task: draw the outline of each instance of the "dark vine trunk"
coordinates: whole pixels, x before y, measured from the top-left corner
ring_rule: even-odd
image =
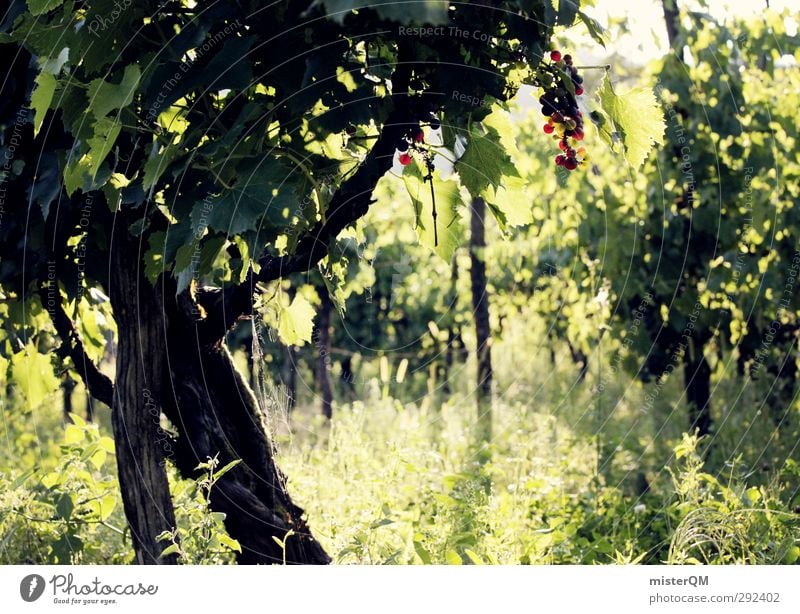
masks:
[[[340,362],[342,386],[344,390],[345,397],[350,403],[356,399],[355,377],[353,370],[352,357],[349,355],[345,355]]]
[[[72,396],[75,386],[74,382],[66,372],[63,377],[62,386],[63,414],[65,423],[70,423],[70,416],[73,411]]]
[[[455,358],[456,343],[460,342],[460,337],[455,319],[452,315],[447,327],[447,346],[445,352],[442,392],[445,396],[449,396],[452,392],[450,381],[451,373]],[[458,279],[459,275],[458,258],[454,255],[451,266],[451,273],[450,290],[448,300],[448,306],[451,313],[455,313],[458,294]]]
[[[695,344],[693,355],[687,351],[684,360],[684,383],[689,409],[689,424],[690,432],[697,430],[699,436],[710,436],[712,424],[710,400],[711,370],[703,352],[703,344]]]
[[[131,532],[136,562],[140,564],[176,564],[176,555],[159,556],[167,544],[156,539],[161,532],[174,530],[176,524],[164,462],[160,422],[160,405],[165,356],[163,334],[165,321],[157,291],[142,276],[135,256],[138,247],[124,226],[116,235],[111,254],[110,297],[118,330],[115,383],[112,410],[112,421],[120,487],[125,512]]]
[[[796,393],[798,366],[791,351],[780,360],[766,368],[772,383],[767,394],[767,409],[777,430],[784,427],[790,418]],[[795,338],[794,330],[789,338]]]
[[[575,348],[571,342],[567,338],[567,344],[574,364],[579,367],[578,383],[582,383],[585,379],[588,369],[588,356],[579,348]]]
[[[265,419],[253,391],[235,367],[231,356],[223,342],[199,348],[194,330],[190,324],[169,328],[170,393],[164,405],[165,414],[177,427],[181,434],[176,443],[175,463],[184,476],[194,476],[197,464],[217,455],[221,465],[237,459],[243,461],[220,479],[211,494],[211,508],[226,514],[225,525],[229,534],[240,542],[243,551],[237,560],[242,563],[327,564],[330,559],[318,542],[312,537],[303,517],[303,510],[293,502],[286,489],[285,478],[276,465],[271,444],[265,429]],[[286,552],[275,542],[274,537],[286,542]]]
[[[93,422],[95,418],[94,407],[93,402],[95,401],[88,394],[86,397],[86,412],[85,416],[87,421]]]
[[[317,289],[321,302],[318,314],[318,323],[315,343],[317,355],[316,360],[316,378],[321,400],[321,409],[324,416],[330,419],[332,415],[333,394],[330,373],[330,354],[331,350],[330,331],[331,314],[333,306],[326,287],[320,285]]]
[[[486,205],[482,198],[475,198],[472,203],[470,246],[471,267],[470,273],[472,300],[476,334],[477,379],[478,419],[479,438],[483,441],[490,441],[492,428],[491,398],[492,384],[491,337],[489,314],[489,301],[485,261],[485,227]]]
[[[683,59],[682,50],[677,48],[678,42],[678,37],[680,30],[680,18],[677,0],[662,0],[662,6],[669,45],[671,49],[676,52],[681,60]]]
[[[453,364],[453,355],[454,357],[453,347],[454,333],[452,325],[448,328],[447,335],[447,346],[445,350],[444,365],[443,364],[442,375],[443,380],[442,387],[442,392],[445,397],[449,397],[452,392],[450,381],[451,372]]]

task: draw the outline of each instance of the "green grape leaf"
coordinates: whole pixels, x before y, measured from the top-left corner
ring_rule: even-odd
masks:
[[[105,117],[109,112],[128,106],[132,101],[141,76],[141,71],[137,65],[129,65],[125,67],[121,84],[115,84],[107,82],[102,79],[95,79],[88,86],[89,109],[98,120]]]
[[[302,199],[298,194],[298,176],[275,159],[263,159],[254,164],[238,168],[240,179],[231,189],[197,204],[191,212],[192,229],[194,233],[201,233],[205,227],[231,234],[236,234],[251,230],[267,231],[271,229],[282,229],[291,227],[293,218],[301,206]]]
[[[421,243],[434,251],[443,259],[449,261],[461,241],[461,226],[459,222],[458,206],[463,203],[459,184],[455,179],[442,180],[437,170],[433,176],[433,200],[431,193],[431,184],[424,179],[422,168],[415,163],[406,167],[403,177],[406,188],[414,206],[416,217],[416,230]],[[433,223],[433,208],[434,200],[437,214],[435,233]]]
[[[424,564],[430,565],[433,562],[429,553],[422,544],[421,542],[417,541],[413,541],[413,545],[415,550],[417,554]]]
[[[97,361],[101,360],[104,354],[106,348],[107,342],[104,331],[101,327],[101,322],[105,322],[104,316],[99,312],[89,307],[84,304],[80,310],[79,328],[82,341],[87,354],[90,359]]]
[[[459,174],[461,182],[474,198],[478,196],[489,186],[498,187],[501,183],[504,175],[518,176],[510,157],[501,144],[501,136],[495,128],[473,123],[470,127],[468,141],[464,155],[457,161],[455,167]]]
[[[282,343],[287,346],[298,345],[312,340],[313,324],[315,309],[301,294],[296,294],[291,303],[287,306],[280,305],[278,313],[278,335]]]
[[[504,230],[509,226],[513,227],[524,226],[533,222],[533,209],[528,196],[525,192],[526,181],[520,177],[505,177],[500,187],[489,186],[484,190],[483,195],[489,205],[490,209]]]
[[[46,13],[63,4],[64,0],[28,0],[27,4],[31,15],[38,16]]]
[[[31,95],[31,107],[34,111],[34,135],[37,135],[40,129],[47,111],[49,108],[53,98],[57,84],[57,79],[51,74],[46,72],[42,72],[35,78],[35,85]]]
[[[59,564],[70,564],[73,560],[73,556],[79,553],[83,550],[83,541],[78,537],[69,532],[64,534],[57,540],[51,544],[52,554]]]
[[[593,40],[605,48],[605,31],[601,24],[596,20],[582,11],[578,11],[578,16],[584,24]]]
[[[559,0],[558,7],[558,25],[562,27],[568,27],[572,25],[579,11],[579,6],[580,2],[577,0]]]
[[[193,242],[180,247],[175,261],[175,270],[177,274],[177,293],[181,292],[188,288],[192,280],[201,278],[213,271],[216,260],[226,245],[226,238],[222,236],[216,236],[197,242]]]
[[[110,517],[116,507],[117,499],[114,493],[107,493],[99,499],[99,503],[97,513],[99,520],[104,521]]]
[[[78,188],[88,189],[86,181],[88,176],[90,187],[94,182],[101,165],[112,149],[121,130],[121,124],[112,118],[103,117],[94,123],[94,135],[87,142],[89,149],[84,155],[71,161],[64,170],[64,181],[68,194],[72,195]]]
[[[162,231],[157,231],[150,234],[149,239],[149,249],[145,252],[144,259],[144,272],[145,276],[150,282],[154,284],[160,275],[171,267],[171,263],[164,262],[164,252],[166,237],[166,233]]]
[[[241,553],[242,551],[240,543],[235,539],[232,538],[227,535],[220,533],[222,534],[217,535],[219,542],[234,551]]]
[[[57,498],[56,509],[57,515],[63,520],[68,521],[71,517],[75,506],[71,496],[67,493],[63,493]]]
[[[237,234],[230,238],[238,249],[241,256],[239,260],[238,267],[234,269],[236,274],[234,278],[240,283],[244,283],[250,270],[252,261],[250,254],[250,245],[247,240],[240,235]]]
[[[39,353],[33,345],[29,344],[22,350],[11,357],[11,377],[18,385],[22,393],[27,408],[32,409],[38,408],[47,398],[59,388],[59,380],[55,375],[49,356]]]
[[[520,226],[532,222],[532,208],[524,192],[525,182],[519,175],[514,160],[519,154],[515,140],[513,128],[507,113],[496,110],[479,124],[472,124],[469,131],[470,137],[464,154],[455,165],[463,184],[473,197],[482,196],[488,201],[490,210],[504,230],[508,226]]]
[[[41,58],[39,62],[41,67],[41,71],[56,76],[60,73],[62,69],[69,59],[69,47],[64,47],[56,57],[46,58]]]
[[[150,154],[144,166],[142,185],[145,192],[155,185],[174,159],[179,154],[179,146],[173,143],[171,143],[165,147],[159,148],[158,144],[154,141]]]
[[[640,167],[655,144],[663,144],[665,127],[664,114],[650,88],[637,88],[619,95],[615,93],[607,74],[604,79],[598,95],[602,111],[610,125],[604,125],[600,127],[601,136],[611,140],[612,147],[616,144],[617,136],[623,147],[623,153],[628,163],[635,168]]]

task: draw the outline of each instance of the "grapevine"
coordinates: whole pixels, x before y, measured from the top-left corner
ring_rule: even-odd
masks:
[[[425,134],[419,122],[411,127],[396,145],[399,163],[404,167],[409,165],[413,159],[411,154],[415,152],[422,156],[427,171],[423,181],[430,183],[434,240],[434,247],[438,246],[437,209],[433,179],[434,166],[432,153],[429,146],[425,142]],[[432,130],[437,130],[441,127],[441,123],[437,115],[431,111],[425,122]]]
[[[556,49],[550,52],[550,62],[543,62],[539,68],[534,83],[539,86],[541,93],[539,99],[543,114],[548,118],[542,130],[556,139],[563,153],[556,156],[555,163],[571,171],[588,160],[586,149],[578,144],[584,139],[583,118],[576,98],[584,94],[583,79],[569,54],[563,55]]]

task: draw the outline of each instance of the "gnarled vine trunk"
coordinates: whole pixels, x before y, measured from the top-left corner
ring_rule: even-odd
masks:
[[[163,281],[154,287],[142,276],[137,259],[128,256],[137,249],[122,236],[111,256],[111,300],[119,335],[112,415],[121,491],[138,564],[176,563],[176,555],[158,556],[167,544],[156,539],[161,532],[175,529],[175,520],[164,463],[168,455],[185,478],[196,478],[198,464],[218,455],[221,465],[240,458],[242,462],[222,477],[211,492],[211,508],[226,514],[226,530],[242,544],[241,563],[286,563],[325,564],[331,560],[310,533],[300,508],[289,498],[284,477],[276,465],[261,410],[250,386],[236,369],[223,340],[204,345],[198,343],[189,308],[176,302],[173,283]],[[177,440],[168,439],[159,424],[162,409],[179,432]],[[285,551],[275,540],[285,541]]]
[[[160,433],[160,407],[165,352],[163,334],[165,322],[157,291],[142,277],[139,267],[135,243],[124,228],[116,234],[110,260],[110,298],[118,330],[118,342],[112,416],[119,480],[125,512],[130,526],[137,564],[173,564],[178,561],[175,555],[159,556],[167,544],[157,541],[158,534],[175,528],[175,517],[164,462],[164,450]]]
[[[198,343],[192,323],[173,305],[176,313],[167,332],[169,369],[165,386],[170,387],[163,404],[165,413],[179,431],[174,460],[183,476],[194,477],[197,464],[217,455],[222,465],[237,459],[243,461],[222,477],[211,493],[211,508],[226,514],[225,524],[229,534],[240,542],[243,552],[238,558],[240,563],[280,563],[307,564],[328,564],[330,559],[321,546],[312,536],[303,518],[303,510],[293,502],[286,489],[286,479],[276,465],[261,409],[251,388],[235,367],[231,355],[222,341],[205,346]],[[286,542],[286,553],[272,537]]]
[[[471,266],[470,271],[471,289],[476,335],[478,422],[479,440],[487,442],[491,440],[492,420],[491,393],[492,389],[491,332],[489,314],[489,298],[487,284],[485,257],[485,228],[486,202],[481,198],[475,198],[472,203],[470,246]]]

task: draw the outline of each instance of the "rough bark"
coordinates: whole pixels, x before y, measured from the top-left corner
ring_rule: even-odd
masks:
[[[475,198],[472,203],[470,246],[471,267],[470,272],[472,303],[475,324],[476,338],[478,419],[479,436],[484,441],[490,441],[492,426],[491,403],[492,379],[491,346],[491,335],[489,315],[489,300],[484,252],[486,247],[485,228],[486,204],[482,198]]]
[[[207,346],[199,345],[195,326],[186,320],[181,326],[171,325],[169,332],[169,394],[165,395],[164,411],[180,432],[174,460],[183,475],[193,477],[197,464],[217,455],[222,465],[237,459],[243,461],[220,479],[211,495],[211,508],[226,514],[225,524],[229,534],[240,542],[243,552],[238,558],[240,563],[282,563],[285,553],[272,537],[283,540],[291,530],[294,534],[286,540],[285,562],[293,564],[327,564],[330,559],[318,542],[313,538],[303,518],[303,510],[292,501],[286,489],[286,480],[276,465],[261,409],[252,390],[236,369],[228,350],[222,342]]]
[[[166,544],[155,540],[160,533],[173,530],[176,524],[164,462],[164,451],[161,443],[160,404],[164,363],[164,316],[156,290],[144,279],[139,270],[136,244],[124,228],[116,235],[111,254],[110,298],[118,328],[118,349],[112,411],[112,419],[120,487],[126,516],[131,530],[136,562],[142,564],[176,564],[176,555],[159,556]]]
[[[322,414],[329,420],[332,416],[333,395],[330,374],[330,355],[331,349],[330,328],[333,306],[327,290],[324,285],[317,288],[321,303],[318,312],[318,321],[315,339],[316,358],[315,365],[315,374],[320,396]]]
[[[263,258],[258,276],[251,274],[244,283],[224,289],[200,289],[197,294],[198,310],[185,293],[168,307],[173,317],[168,329],[169,393],[164,400],[163,410],[181,432],[176,444],[175,462],[185,477],[192,475],[197,464],[217,455],[223,464],[235,459],[244,461],[223,477],[212,494],[211,507],[226,514],[226,529],[242,546],[241,563],[288,563],[327,564],[331,560],[311,534],[303,518],[303,510],[292,501],[285,487],[285,479],[276,465],[261,411],[251,389],[236,371],[224,343],[225,334],[236,321],[252,312],[252,297],[256,283],[270,281],[313,268],[327,254],[329,242],[343,229],[365,214],[372,202],[372,192],[377,182],[391,166],[395,144],[411,124],[406,95],[411,72],[410,64],[398,62],[393,80],[393,90],[399,94],[395,99],[395,107],[367,158],[333,196],[326,219],[300,240],[292,256]],[[284,552],[272,537],[284,540],[291,530]]]
[[[329,244],[339,232],[365,214],[372,202],[372,192],[378,180],[390,169],[396,142],[413,123],[406,96],[412,65],[400,60],[392,80],[395,106],[367,158],[333,196],[326,219],[301,238],[293,256],[263,257],[259,275],[251,274],[244,283],[224,289],[199,289],[197,299],[201,307],[197,309],[186,292],[176,302],[173,284],[162,276],[162,283],[170,287],[156,291],[140,276],[140,246],[122,230],[116,235],[111,257],[110,296],[119,332],[116,379],[114,385],[90,369],[81,374],[96,398],[111,401],[120,483],[126,515],[132,531],[137,561],[145,563],[174,563],[175,557],[157,558],[163,546],[155,542],[156,535],[175,526],[159,441],[164,439],[151,412],[162,408],[181,434],[175,443],[174,460],[184,477],[194,476],[196,464],[216,455],[223,464],[236,459],[244,461],[218,481],[210,500],[213,509],[226,513],[226,528],[242,545],[241,563],[327,563],[331,560],[310,533],[301,510],[287,494],[284,475],[277,469],[259,406],[251,388],[236,370],[223,340],[234,323],[251,312],[255,283],[276,280],[293,272],[311,270],[327,253]],[[83,354],[77,337],[69,347]],[[285,553],[272,537],[287,541]]]

